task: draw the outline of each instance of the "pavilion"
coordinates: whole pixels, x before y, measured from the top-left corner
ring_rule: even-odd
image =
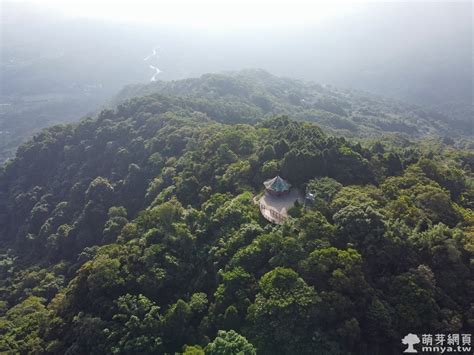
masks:
[[[291,185],[290,183],[279,176],[277,174],[277,176],[264,182],[264,185],[268,193],[274,196],[279,196],[286,195],[290,192]]]
[[[277,176],[264,182],[264,184],[266,191],[258,201],[261,212],[264,218],[273,223],[278,224],[283,224],[285,219],[288,217],[288,210],[294,206],[296,202],[303,203],[304,199],[298,188],[292,188],[290,183],[279,176]]]

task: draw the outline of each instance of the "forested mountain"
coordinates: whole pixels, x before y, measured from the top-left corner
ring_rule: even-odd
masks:
[[[0,95],[0,165],[6,160],[15,156],[16,149],[22,144],[44,128],[57,124],[77,121],[86,114],[95,110],[103,103],[105,97],[98,97],[90,92],[52,92],[48,91],[40,94]]]
[[[20,147],[15,159],[5,164],[0,173],[0,353],[98,354],[176,354],[308,354],[399,354],[402,350],[400,339],[408,333],[460,333],[474,327],[470,298],[472,276],[469,261],[473,251],[474,152],[456,148],[436,138],[421,141],[374,139],[372,135],[383,130],[382,122],[404,128],[415,136],[447,130],[450,126],[410,109],[397,107],[398,117],[392,117],[383,101],[372,101],[348,92],[276,78],[262,72],[244,72],[235,76],[209,75],[201,78],[127,89],[122,98],[149,90],[153,95],[134,98],[77,124],[51,127]],[[295,206],[283,226],[272,225],[261,216],[253,197],[263,191],[263,180],[280,174],[295,186],[316,196],[313,203]],[[334,137],[307,119],[312,111],[315,122],[329,128],[368,133],[370,140]],[[333,126],[338,121],[349,126]],[[275,113],[292,115],[271,117]]]
[[[455,141],[460,147],[472,144],[474,111],[464,103],[443,104],[433,110],[353,90],[338,89],[331,86],[277,77],[262,70],[245,70],[220,74],[207,74],[197,78],[172,81],[160,81],[148,84],[129,85],[112,100],[112,107],[126,99],[155,93],[183,97],[193,109],[203,109],[213,119],[220,122],[232,122],[253,123],[259,119],[285,114],[297,120],[315,122],[328,132],[349,137],[365,137],[385,135],[415,138],[430,136],[441,136]],[[111,89],[105,90],[101,84],[74,83],[63,85],[47,83],[46,87],[28,86],[0,94],[0,162],[12,157],[17,147],[35,132],[50,125],[75,121],[87,113],[92,112],[102,105],[110,95]],[[18,70],[13,66],[12,71]]]
[[[265,117],[281,114],[289,115],[298,120],[314,122],[330,132],[357,137],[379,136],[383,134],[396,134],[413,138],[431,136],[451,137],[470,137],[472,142],[474,111],[461,105],[453,105],[450,110],[453,114],[448,114],[446,109],[442,112],[404,103],[362,92],[335,88],[331,86],[277,77],[263,70],[248,70],[219,74],[206,74],[201,77],[174,81],[160,81],[148,84],[129,85],[118,94],[113,103],[118,103],[125,99],[156,93],[182,96],[193,102],[193,107],[199,108],[203,100],[214,102],[213,112],[207,112],[213,119],[222,122],[239,120],[246,123]]]

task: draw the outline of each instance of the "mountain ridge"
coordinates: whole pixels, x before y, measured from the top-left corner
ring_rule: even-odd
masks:
[[[455,119],[437,111],[433,111],[418,105],[404,103],[398,100],[379,96],[370,93],[346,89],[339,89],[332,86],[275,76],[262,69],[246,69],[239,71],[230,71],[214,74],[205,74],[197,78],[168,81],[159,81],[147,84],[128,85],[118,93],[112,102],[112,106],[136,96],[159,94],[166,94],[190,98],[197,97],[212,99],[224,98],[229,101],[235,101],[248,106],[252,111],[246,119],[253,121],[261,117],[282,114],[289,115],[299,120],[315,122],[331,133],[354,137],[367,137],[382,134],[399,134],[411,138],[420,138],[431,136],[468,138],[472,136],[472,123],[465,112]]]

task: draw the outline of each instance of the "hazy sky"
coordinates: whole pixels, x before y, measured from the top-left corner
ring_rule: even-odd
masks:
[[[197,27],[216,28],[222,30],[233,28],[297,26],[312,25],[337,18],[342,18],[355,15],[360,11],[364,11],[364,7],[379,3],[395,3],[402,4],[404,1],[375,1],[347,0],[343,1],[315,0],[205,0],[201,1],[193,0],[73,0],[69,1],[45,0],[16,1],[11,2],[30,3],[74,17],[79,17],[118,22],[133,22],[143,24],[192,26]],[[430,1],[405,1],[407,3],[430,3]],[[453,3],[458,1],[444,0],[436,3]]]
[[[31,3],[41,4],[43,8],[47,7],[52,10],[75,17],[81,17],[118,22],[132,22],[159,25],[176,25],[224,29],[239,27],[262,27],[312,24],[331,19],[336,16],[346,16],[364,4],[359,1],[351,1],[339,2],[335,1],[267,0],[206,0],[202,1],[182,0],[159,0],[155,1],[137,0],[89,0],[77,1],[31,0]]]
[[[8,1],[0,0],[2,4],[1,24],[2,58],[7,64],[2,67],[4,81],[9,80],[8,88],[31,87],[32,80],[42,87],[49,81],[74,85],[98,83],[112,92],[128,83],[149,81],[155,73],[153,65],[162,70],[156,78],[166,80],[197,76],[204,73],[247,68],[262,68],[279,75],[365,90],[418,102],[432,102],[472,97],[472,1],[381,1],[253,0],[154,0],[104,0],[60,1],[48,0]],[[142,60],[158,47],[159,51],[153,62]]]

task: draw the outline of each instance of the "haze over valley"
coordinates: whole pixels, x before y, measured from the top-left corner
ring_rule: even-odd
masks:
[[[257,9],[260,19],[245,25],[213,23],[207,28],[192,21],[185,22],[186,6],[181,7],[184,20],[160,24],[156,21],[137,21],[127,17],[113,18],[114,10],[121,14],[119,6],[110,9],[107,22],[85,12],[92,3],[85,2],[80,13],[73,16],[71,12],[78,3],[62,8],[53,2],[45,4],[2,1],[2,44],[0,73],[2,80],[0,103],[1,159],[11,157],[20,143],[42,128],[56,123],[74,121],[102,106],[125,85],[160,80],[174,80],[231,70],[261,68],[275,75],[335,86],[341,89],[355,89],[421,106],[426,110],[444,115],[451,120],[469,122],[473,116],[472,103],[472,36],[470,3],[355,3],[333,8],[324,4],[311,9],[322,14],[300,23],[285,18],[278,7],[263,2]],[[240,16],[250,16],[251,8],[245,4],[240,7]],[[147,9],[146,3],[138,3],[135,12],[143,15]],[[160,8],[177,12],[179,7]],[[471,125],[464,133],[473,134]]]

